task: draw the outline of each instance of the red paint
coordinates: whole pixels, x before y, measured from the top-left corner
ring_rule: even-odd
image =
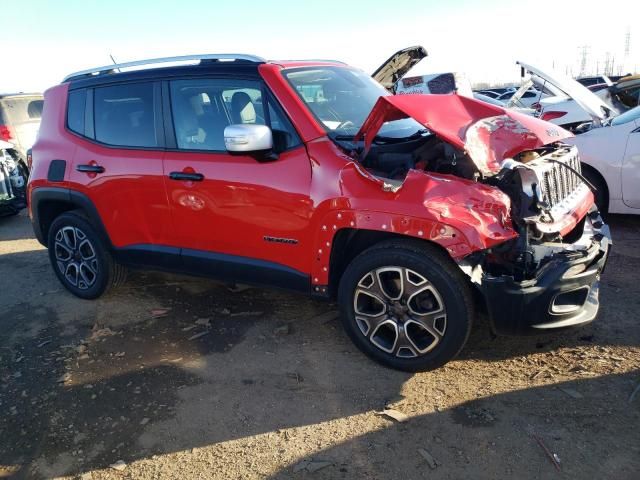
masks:
[[[573,136],[569,131],[530,116],[473,99],[454,94],[444,95],[428,95],[411,94],[380,97],[359,131],[356,135],[356,139],[364,139],[367,150],[384,122],[412,117],[446,142],[466,151],[482,171],[498,172],[503,159],[511,157],[523,151],[538,148]]]
[[[0,125],[0,140],[7,142],[11,142],[13,140],[14,136],[13,128],[11,126],[5,125]]]
[[[249,156],[234,156],[224,153],[165,152],[164,157],[165,186],[171,211],[172,227],[167,244],[184,248],[210,251],[255,258],[287,265],[300,271],[308,272],[310,265],[311,234],[310,223],[313,207],[310,197],[311,166],[303,146],[280,155],[276,162],[259,162]],[[168,174],[175,171],[196,172],[204,174],[204,180],[199,182],[169,180]],[[264,242],[264,236],[299,240],[297,245]]]
[[[71,138],[65,128],[66,101],[68,90],[68,84],[61,84],[47,90],[44,94],[45,100],[36,144],[32,148],[32,167],[29,178],[27,192],[29,199],[34,188],[53,186],[47,180],[48,169],[51,160],[58,159],[69,159],[75,151],[75,138]],[[60,182],[55,186],[66,187],[67,182]],[[31,207],[32,203],[28,202],[29,213],[32,218]],[[39,157],[43,160],[38,161]]]
[[[214,152],[184,152],[111,148],[81,138],[65,130],[67,83],[46,91],[40,136],[33,150],[33,170],[28,191],[45,186],[56,186],[74,189],[85,194],[95,203],[113,245],[123,247],[143,243],[213,251],[275,262],[309,274],[314,284],[324,285],[328,283],[330,253],[336,233],[345,228],[383,231],[431,241],[441,245],[456,260],[516,237],[511,225],[509,198],[498,189],[452,176],[410,171],[400,189],[395,192],[383,190],[383,182],[368,173],[334,144],[281,74],[281,69],[311,65],[307,61],[260,65],[259,71],[268,87],[292,120],[303,142],[301,146],[285,153],[273,162],[259,162],[253,157]],[[419,96],[381,97],[361,132],[369,144],[374,133],[384,121],[411,115],[444,139],[458,146],[464,146],[466,131],[471,124],[485,118],[505,115],[525,126],[534,136],[509,133],[488,138],[486,142],[500,141],[491,147],[496,157],[564,138],[565,132],[559,128],[560,138],[552,138],[544,131],[555,126],[458,96]],[[55,158],[69,162],[64,181],[53,184],[46,180],[49,163]],[[175,171],[203,173],[203,182],[170,180],[168,174]],[[104,166],[105,172],[98,175],[76,172],[75,165],[92,163]],[[582,209],[564,220],[564,229],[574,225],[585,213]],[[297,244],[265,242],[264,236],[297,240]]]

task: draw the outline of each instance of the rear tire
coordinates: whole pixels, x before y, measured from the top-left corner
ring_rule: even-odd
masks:
[[[123,282],[126,275],[126,269],[114,261],[105,243],[90,222],[79,212],[68,212],[60,215],[53,222],[49,230],[48,239],[48,248],[50,260],[55,273],[64,287],[76,296],[85,299],[96,299],[109,289]]]
[[[349,264],[340,281],[338,296],[343,326],[351,339],[360,350],[374,360],[391,368],[412,372],[432,370],[441,366],[456,357],[467,341],[475,314],[470,287],[462,272],[449,257],[436,246],[408,240],[393,240],[378,244],[364,251]]]

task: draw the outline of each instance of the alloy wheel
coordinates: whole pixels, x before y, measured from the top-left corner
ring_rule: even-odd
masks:
[[[69,284],[81,290],[85,290],[91,287],[96,281],[99,269],[98,264],[98,260],[94,246],[83,231],[77,227],[67,226],[58,230],[55,237],[54,253],[57,265],[61,273]]]
[[[447,322],[446,309],[441,296],[432,283],[422,275],[409,268],[391,266],[372,270],[361,278],[355,290],[353,302],[356,322],[360,331],[373,345],[387,353],[402,358],[412,358],[426,354],[438,345],[445,334]]]

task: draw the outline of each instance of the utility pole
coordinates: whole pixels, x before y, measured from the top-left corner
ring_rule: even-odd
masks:
[[[627,30],[625,36],[625,41],[624,56],[623,63],[620,69],[621,70],[620,74],[624,74],[622,70],[627,69],[629,68],[630,48],[630,28],[628,25]]]
[[[609,75],[613,75],[615,66],[615,55],[612,55],[611,60],[610,72]]]
[[[604,63],[603,74],[605,75],[609,75],[610,69],[611,57],[611,53],[606,51],[604,59]]]
[[[589,45],[584,45],[580,47],[579,46],[580,58],[580,71],[579,75],[580,77],[584,76],[586,72],[587,58],[590,47]]]

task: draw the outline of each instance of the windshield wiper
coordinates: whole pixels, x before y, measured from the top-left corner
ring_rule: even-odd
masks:
[[[388,137],[377,135],[374,139],[374,141],[391,142],[396,142],[410,140],[419,138],[423,136],[424,134],[429,133],[429,129],[421,129],[408,136],[404,137]]]
[[[383,142],[398,142],[403,141],[410,140],[422,137],[424,134],[429,133],[429,129],[420,129],[412,134],[405,137],[389,137],[378,135],[374,138],[374,142],[380,141]],[[338,141],[354,141],[354,135],[334,134],[330,134],[331,138]]]
[[[334,140],[341,141],[354,141],[354,139],[355,135],[330,135]]]

